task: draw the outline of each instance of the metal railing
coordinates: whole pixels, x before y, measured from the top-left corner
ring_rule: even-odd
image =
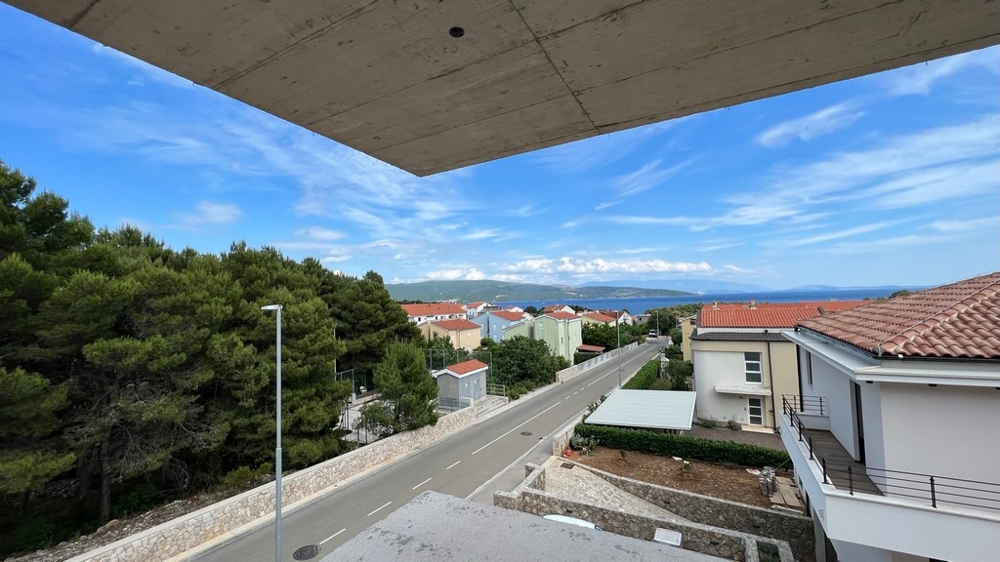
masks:
[[[504,384],[490,383],[486,383],[486,394],[494,396],[502,396],[506,397],[506,389]]]
[[[810,435],[799,414],[804,413],[826,411],[823,399],[812,402],[812,409],[794,396],[782,396],[783,413],[787,416],[798,441],[804,443],[809,454],[809,460],[815,462],[820,469],[824,484],[831,484],[840,489],[848,491],[850,495],[862,494],[909,498],[928,503],[935,509],[941,504],[1000,512],[1000,483],[980,481],[881,468],[864,465],[860,470],[848,465],[828,462],[814,444],[814,436]]]
[[[828,412],[826,398],[822,396],[783,395],[782,398],[783,403],[788,403],[791,409],[801,413],[812,415],[827,416]]]

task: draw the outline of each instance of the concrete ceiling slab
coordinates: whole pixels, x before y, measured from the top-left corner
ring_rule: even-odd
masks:
[[[427,175],[582,138],[776,95],[1000,43],[1000,3],[988,0],[757,0],[751,3],[735,0],[342,0],[176,0],[4,0],[14,6],[419,175]],[[457,39],[448,33],[454,25],[466,31]]]

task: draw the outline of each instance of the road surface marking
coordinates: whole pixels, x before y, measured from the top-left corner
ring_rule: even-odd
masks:
[[[461,463],[461,461],[459,460],[447,467],[446,470],[449,470],[457,465]]]
[[[368,514],[367,515],[367,516],[371,516],[382,509],[388,506],[393,502],[390,501],[378,508]]]
[[[427,479],[413,487],[412,490],[414,490],[430,481],[433,478],[427,478]]]
[[[567,395],[564,399],[564,400],[568,400],[570,399],[572,395]]]
[[[523,422],[522,423],[473,452],[472,455],[474,455],[493,444],[514,431],[557,406],[563,401],[559,401],[534,416]]]
[[[346,531],[346,527],[345,529],[342,529],[336,533],[319,542],[320,546],[336,537],[342,533]]]
[[[575,392],[572,394],[574,395],[578,394],[579,391]]]

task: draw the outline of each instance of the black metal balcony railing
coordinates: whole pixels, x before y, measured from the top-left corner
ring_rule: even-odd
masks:
[[[1000,483],[986,482],[880,468],[855,463],[857,467],[845,462],[828,462],[829,455],[824,456],[818,449],[816,437],[810,434],[799,414],[825,412],[825,398],[819,397],[782,396],[783,412],[788,418],[798,440],[806,444],[810,460],[816,463],[821,471],[824,484],[832,484],[839,489],[844,489],[852,495],[863,494],[910,498],[927,503],[938,509],[938,503],[1000,512]]]

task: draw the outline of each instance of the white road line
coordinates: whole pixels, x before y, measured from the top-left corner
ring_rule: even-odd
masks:
[[[318,544],[321,545],[329,541],[346,531],[346,527],[345,529],[342,529],[336,533],[319,542]]]
[[[473,452],[472,455],[474,455],[493,444],[514,431],[557,406],[563,401],[559,401],[548,408],[539,413],[518,425],[502,435]]]
[[[367,516],[371,516],[382,509],[388,506],[393,502],[390,501],[385,504],[371,512],[367,514]]]
[[[449,470],[457,465],[461,463],[461,461],[459,460],[447,467],[446,470]]]
[[[433,478],[427,478],[427,479],[413,487],[412,490],[415,490],[424,484],[425,484],[431,480]]]
[[[572,394],[574,395],[578,394],[578,392],[580,391],[577,391]]]
[[[572,395],[567,395],[564,399],[564,400],[568,400],[570,399]]]

